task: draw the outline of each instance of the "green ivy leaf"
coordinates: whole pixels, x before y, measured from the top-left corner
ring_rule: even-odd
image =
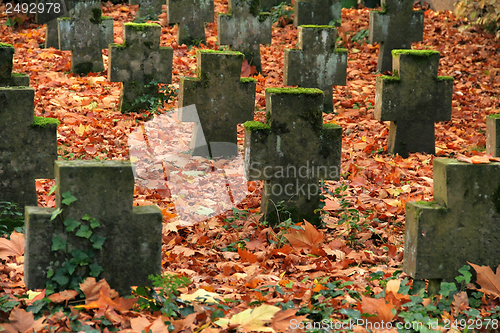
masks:
[[[77,266],[78,265],[74,264],[70,259],[70,261],[66,261],[66,262],[64,266],[70,275],[72,275],[75,270]]]
[[[58,269],[57,269],[56,273],[52,278],[53,281],[57,282],[60,286],[64,286],[69,282],[69,278],[66,274],[67,272],[65,268],[60,268]]]
[[[49,190],[48,196],[49,196],[54,193],[58,186],[59,185],[54,185],[50,188],[50,192]]]
[[[101,250],[104,242],[106,238],[107,237],[102,237],[95,234],[90,238],[91,244],[92,242],[92,247],[95,249]]]
[[[92,235],[92,232],[87,225],[82,225],[79,229],[76,234],[76,236],[89,239],[88,238]]]
[[[85,252],[79,249],[72,250],[71,255],[74,257],[69,261],[73,264],[82,266],[87,264],[90,263],[90,256]]]
[[[51,250],[54,251],[61,251],[61,249],[64,253],[65,251],[67,243],[68,242],[63,241],[62,236],[57,236],[52,239],[52,245]]]
[[[87,221],[91,219],[89,218],[91,218],[89,214],[85,214],[82,218],[82,220]]]
[[[90,276],[94,277],[98,277],[104,270],[103,268],[96,263],[95,262],[90,265],[89,266],[91,270],[90,275]]]
[[[100,222],[96,219],[94,218],[90,221],[90,225],[92,229],[93,229],[100,226]]]
[[[47,278],[49,278],[49,279],[54,275],[54,271],[51,269],[50,268],[47,272]]]
[[[50,221],[53,221],[61,212],[62,214],[62,209],[60,208],[58,208],[56,209],[52,212]]]
[[[75,220],[70,218],[68,218],[64,221],[64,225],[66,226],[66,231],[71,232],[73,232],[77,227],[81,225],[81,222]]]
[[[73,202],[78,200],[68,191],[68,192],[63,193],[62,196],[63,198],[62,203],[66,205],[70,205]]]

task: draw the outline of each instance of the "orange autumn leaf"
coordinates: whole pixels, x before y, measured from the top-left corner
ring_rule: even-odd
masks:
[[[110,298],[109,291],[106,286],[102,286],[99,295],[99,299],[88,303],[84,305],[75,306],[75,308],[80,309],[96,309],[100,312],[107,310],[116,310],[120,312],[124,312],[130,310],[137,300],[137,298],[127,299],[120,297],[113,299]]]
[[[21,332],[38,332],[44,329],[46,326],[45,322],[46,318],[42,317],[35,321],[33,313],[17,307],[11,311],[9,318],[10,324],[1,324],[1,329],[4,329],[0,332],[16,333]]]
[[[495,274],[489,266],[479,266],[468,262],[469,265],[474,268],[477,274],[477,282],[481,287],[480,291],[491,296],[496,299],[496,298],[500,298],[500,266],[498,266]]]
[[[60,303],[74,299],[78,294],[78,292],[74,290],[66,290],[61,292],[52,294],[48,297],[52,302],[56,303]]]
[[[297,323],[301,323],[302,321],[307,320],[307,316],[295,316],[295,313],[299,310],[293,309],[287,309],[287,310],[276,313],[272,319],[271,323],[271,327],[277,332],[285,332],[291,325],[293,319]]]
[[[24,253],[25,235],[21,233],[14,231],[11,235],[10,240],[4,238],[0,238],[0,259],[8,259],[9,256],[22,256]]]
[[[317,245],[323,241],[324,237],[313,225],[306,221],[304,221],[303,230],[294,230],[289,233],[284,235],[284,236],[296,250],[304,250],[308,249],[309,250],[315,247],[319,247]]]
[[[250,263],[254,263],[258,261],[257,256],[254,254],[244,249],[238,248],[238,253],[243,261],[246,261]]]
[[[388,322],[392,322],[395,316],[392,312],[393,309],[395,309],[393,305],[386,303],[385,299],[382,298],[378,299],[367,297],[363,295],[361,305],[361,313],[364,314],[375,315],[374,317],[370,316],[363,316],[367,321],[372,322],[379,322],[383,321],[387,323]]]

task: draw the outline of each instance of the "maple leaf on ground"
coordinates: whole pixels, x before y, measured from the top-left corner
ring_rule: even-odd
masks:
[[[386,293],[385,300],[389,303],[395,305],[393,306],[399,307],[403,304],[407,303],[411,301],[409,295],[405,295],[401,294],[398,292],[400,287],[401,281],[399,280],[391,280],[387,283],[386,288]]]
[[[55,303],[59,303],[66,302],[66,307],[68,302],[68,301],[74,299],[78,294],[78,292],[74,290],[66,290],[61,292],[53,294],[48,297],[51,301]]]
[[[391,304],[387,304],[384,298],[376,299],[368,297],[363,295],[361,304],[361,313],[366,314],[375,315],[375,317],[364,317],[369,322],[392,322],[395,316],[392,311],[395,307]]]
[[[304,221],[303,230],[295,230],[289,233],[284,235],[284,236],[296,250],[311,249],[318,246],[318,244],[323,241],[324,237],[313,225],[306,221]]]
[[[22,256],[24,253],[25,235],[21,233],[14,231],[11,235],[9,240],[4,238],[0,238],[0,259],[8,259],[9,256]]]
[[[245,58],[243,61],[241,72],[241,76],[244,77],[248,77],[252,75],[257,73],[256,66],[251,66],[249,65],[247,60]]]
[[[98,299],[100,295],[100,291],[102,287],[107,289],[111,299],[113,299],[119,296],[117,292],[113,289],[111,289],[109,285],[105,279],[102,279],[97,282],[95,278],[89,276],[84,282],[80,283],[80,288],[84,294],[86,298],[87,303]]]
[[[43,330],[46,326],[44,322],[46,318],[42,317],[35,321],[33,313],[28,312],[23,309],[16,307],[11,311],[9,318],[10,324],[1,324],[0,327],[2,330],[1,332],[16,333],[21,332],[23,333],[28,331],[37,332]]]
[[[256,308],[251,309],[247,309],[233,316],[228,320],[224,318],[219,319],[215,323],[220,326],[224,328],[237,329],[244,332],[250,332],[254,331],[259,332],[275,332],[273,328],[265,326],[265,324],[270,322],[274,316],[281,309],[278,307],[264,304]]]
[[[495,275],[492,270],[489,266],[481,266],[475,265],[469,262],[467,263],[474,268],[477,274],[477,279],[476,281],[481,287],[480,291],[491,296],[496,299],[496,298],[500,298],[500,264],[497,268]]]
[[[277,332],[283,332],[287,330],[291,325],[293,319],[297,323],[301,323],[302,321],[307,320],[307,316],[295,316],[295,313],[299,310],[291,309],[287,309],[287,310],[276,313],[272,319],[271,323],[271,327]]]
[[[243,261],[246,261],[250,263],[254,263],[258,261],[258,259],[256,255],[244,249],[238,248],[238,253]]]

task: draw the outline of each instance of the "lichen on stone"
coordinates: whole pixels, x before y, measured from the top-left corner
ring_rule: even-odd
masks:
[[[257,80],[253,78],[247,77],[242,77],[241,79],[240,77],[240,82],[242,83],[257,82]]]
[[[440,76],[436,78],[438,79],[436,80],[443,81],[454,81],[454,78],[449,76]]]
[[[0,43],[0,47],[3,48],[12,48],[12,49],[14,48],[12,44],[4,43]]]
[[[305,28],[322,29],[335,29],[335,27],[334,26],[326,25],[302,25],[299,27]]]
[[[32,124],[31,125],[32,127],[37,128],[44,128],[48,125],[52,124],[56,124],[57,127],[60,123],[60,121],[59,120],[54,118],[38,117],[35,116]]]
[[[274,94],[296,94],[294,95],[300,94],[319,95],[325,93],[321,90],[316,88],[267,88],[266,91],[266,95],[267,93]]]
[[[262,123],[258,121],[248,121],[243,124],[243,125],[245,129],[251,132],[253,131],[260,130],[270,130],[271,128],[270,126]]]
[[[494,119],[500,119],[500,113],[496,114],[491,114],[487,116]]]
[[[401,50],[402,49],[396,49],[391,52],[394,57],[401,54],[405,54],[416,57],[429,57],[433,56],[437,54],[439,55],[439,52],[434,50],[409,50],[405,49]]]
[[[123,25],[128,26],[137,31],[143,31],[147,28],[150,27],[154,27],[156,26],[161,27],[159,24],[155,23],[126,23]]]

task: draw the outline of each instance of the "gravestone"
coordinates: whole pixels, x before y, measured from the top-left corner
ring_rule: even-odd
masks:
[[[332,124],[324,124],[322,115],[324,94],[321,90],[310,88],[268,88],[266,92],[266,124],[254,121],[245,123],[245,176],[249,181],[264,180],[261,208],[265,220],[273,226],[291,217],[295,223],[305,219],[311,223],[318,224],[320,215],[315,212],[319,209],[320,180],[326,179],[331,180],[339,179],[341,151],[342,128]],[[282,202],[291,215],[279,210]]]
[[[413,1],[403,0],[381,0],[383,11],[370,11],[369,30],[369,39],[370,43],[379,42],[379,53],[377,65],[377,70],[383,72],[392,70],[392,59],[391,52],[395,49],[411,49],[411,43],[415,41],[419,41],[423,40],[424,11],[413,11]]]
[[[325,96],[324,103],[324,112],[332,112],[333,108],[332,85],[346,85],[347,57],[347,49],[335,49],[335,43],[337,34],[337,30],[331,26],[300,26],[298,29],[298,46],[299,50],[293,49],[285,49],[283,78],[285,85],[297,85],[301,87],[316,88],[323,90]]]
[[[61,275],[65,273],[62,267],[66,261],[66,255],[60,251],[51,250],[57,238],[67,243],[66,247],[67,253],[77,250],[87,253],[92,250],[95,255],[93,260],[104,270],[98,278],[105,278],[111,287],[121,294],[130,294],[130,287],[149,285],[148,275],[161,273],[162,213],[156,206],[145,206],[133,207],[134,177],[130,161],[55,161],[56,185],[56,207],[63,212],[51,222],[51,216],[56,209],[26,206],[26,229],[25,282],[29,289],[44,289],[47,281],[47,272],[51,270]],[[102,249],[97,249],[91,245],[92,237],[99,239],[105,238]],[[73,219],[77,229],[69,233],[62,221],[72,221],[67,219]],[[62,202],[69,193],[77,200],[67,205]],[[83,234],[93,231],[90,239],[75,235],[82,230]],[[100,227],[89,226],[90,218],[98,220]],[[74,274],[82,273],[77,269]],[[88,214],[89,218],[81,219]]]
[[[453,77],[437,77],[440,53],[435,51],[401,50],[393,50],[393,57],[394,76],[385,76],[377,77],[374,116],[378,121],[391,121],[387,146],[387,152],[394,154],[398,154],[406,158],[409,152],[424,152],[430,154],[435,154],[434,122],[451,120],[451,109],[453,85]]]
[[[427,2],[429,3],[431,8],[436,11],[454,11],[454,4],[459,0],[428,0]]]
[[[436,158],[433,163],[434,173],[434,202],[407,202],[406,209],[405,246],[404,257],[404,271],[415,279],[429,279],[430,284],[439,285],[439,279],[452,283],[459,274],[458,270],[469,262],[478,265],[489,265],[494,271],[500,263],[499,237],[500,233],[500,163],[478,164],[470,164],[444,158]]]
[[[53,47],[57,49],[59,48],[59,44],[58,27],[57,18],[64,17],[69,15],[69,5],[68,0],[30,0],[30,2],[36,4],[36,13],[35,18],[37,23],[42,24],[46,24],[45,43],[45,48]]]
[[[86,74],[90,72],[102,72],[104,68],[101,49],[108,47],[107,43],[113,41],[113,19],[102,16],[101,2],[97,0],[70,0],[70,7],[72,8],[70,12],[71,18],[58,18],[58,30],[60,46],[61,50],[72,50],[71,63],[71,73]]]
[[[244,54],[250,66],[256,66],[257,72],[262,72],[260,53],[260,44],[271,44],[272,31],[271,27],[272,23],[270,13],[260,13],[260,0],[229,0],[229,14],[218,13],[217,21],[218,31],[217,29],[219,45],[230,45],[231,50],[238,51]]]
[[[112,82],[122,82],[122,88],[119,108],[122,113],[131,112],[137,112],[142,109],[148,109],[158,102],[158,83],[171,83],[172,73],[173,49],[168,47],[160,47],[161,26],[157,24],[146,24],[126,23],[124,26],[124,44],[111,44],[109,47],[109,57],[108,80]],[[138,99],[145,96],[146,102]]]
[[[486,153],[491,155],[495,157],[500,157],[500,114],[491,114],[486,117]]]
[[[15,51],[14,47],[10,44],[0,43],[0,87],[13,86],[29,86],[30,77],[26,74],[16,73],[12,73],[13,67],[13,59]]]
[[[57,143],[56,130],[58,123],[57,119],[34,117],[34,105],[35,93],[33,88],[21,87],[6,87],[0,89],[0,136],[0,201],[6,201],[16,203],[20,207],[27,205],[37,205],[37,198],[35,180],[39,178],[53,178],[54,171],[53,166],[57,156]]]
[[[282,3],[284,3],[287,5],[291,5],[291,0],[261,0],[261,10],[264,12],[268,12],[270,11],[272,7],[278,6]]]
[[[139,9],[137,13],[136,14],[137,17],[143,17],[150,16],[150,19],[156,19],[158,15],[162,14],[162,5],[165,4],[165,0],[129,0],[129,4],[134,5],[139,5]]]
[[[197,78],[182,77],[180,81],[179,96],[179,107],[184,108],[179,110],[179,119],[184,122],[196,122],[191,143],[192,155],[209,157],[232,156],[237,155],[237,124],[253,119],[256,85],[256,80],[251,78],[240,78],[241,71],[244,55],[238,52],[221,52],[209,50],[197,50]],[[187,111],[193,109],[184,107],[195,104],[197,115]]]
[[[294,6],[294,26],[307,25],[330,25],[332,21],[334,22],[341,19],[341,9],[342,5],[340,0],[296,0]]]
[[[214,22],[214,0],[167,0],[167,12],[169,24],[178,24],[177,35],[177,43],[180,45],[184,44],[189,45],[198,45],[201,43],[206,44],[205,31],[205,22]]]

